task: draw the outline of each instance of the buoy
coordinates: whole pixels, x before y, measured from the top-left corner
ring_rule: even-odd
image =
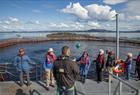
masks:
[[[77,49],[79,49],[81,45],[79,44],[81,43],[77,43],[76,46]]]

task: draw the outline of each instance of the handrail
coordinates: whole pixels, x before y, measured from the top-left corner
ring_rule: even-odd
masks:
[[[119,95],[122,95],[122,83],[126,85],[136,91],[136,95],[140,95],[140,90],[137,88],[133,86],[131,86],[133,85],[125,81],[117,76],[113,75],[115,74],[109,73],[109,87],[108,92],[109,90],[108,95],[111,95],[111,81],[110,76],[111,76],[116,79],[119,80]],[[117,90],[117,89],[116,88],[116,90]]]

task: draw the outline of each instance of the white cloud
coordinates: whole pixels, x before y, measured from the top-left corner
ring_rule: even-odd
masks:
[[[13,17],[9,17],[9,20],[12,22],[18,22],[19,20],[17,18]]]
[[[50,22],[49,27],[58,28],[68,28],[70,26],[64,23],[54,24],[56,23],[51,23]]]
[[[128,19],[131,20],[140,20],[140,15],[137,15],[133,16],[128,16]]]
[[[36,25],[40,24],[40,21],[36,20],[34,21],[30,21],[26,22],[27,24]]]
[[[100,28],[100,26],[98,22],[88,21],[87,25],[88,23],[88,27],[89,26],[93,28]]]
[[[140,15],[139,6],[140,8],[140,0],[132,0],[128,2],[125,9],[122,10],[122,12],[125,12],[126,14],[130,14],[133,15],[131,14],[136,15]]]
[[[33,13],[40,13],[41,11],[37,9],[32,10]]]
[[[66,23],[60,22],[62,23],[51,23],[47,26],[56,30],[64,30],[62,29],[67,30],[81,30],[85,28],[83,24],[79,22],[76,22]]]
[[[37,20],[36,19],[35,24],[39,24],[41,23]]]
[[[108,4],[113,5],[126,2],[129,0],[103,0],[104,3]]]
[[[80,18],[81,19],[87,19],[85,20],[89,19],[96,20],[94,19],[101,20],[113,20],[113,18],[112,18],[116,13],[116,11],[111,9],[111,8],[110,6],[106,6],[95,4],[91,4],[84,7],[79,4],[81,3],[72,3],[74,4],[70,3],[70,5],[67,5],[66,8],[60,10],[62,11],[60,12],[72,14]]]
[[[57,26],[60,28],[64,28],[62,27],[68,28],[69,26],[68,25],[64,23],[59,23],[61,24]]]
[[[72,14],[77,16],[82,19],[87,19],[88,17],[88,12],[85,8],[80,5],[80,3],[70,3],[70,4],[66,6],[66,8],[60,10],[61,12],[66,13]]]
[[[116,12],[115,10],[111,10],[111,7],[106,5],[106,6],[95,4],[90,4],[92,5],[88,5],[85,7],[88,11],[88,14],[91,19],[104,20],[113,20],[114,18],[113,17],[115,16]]]

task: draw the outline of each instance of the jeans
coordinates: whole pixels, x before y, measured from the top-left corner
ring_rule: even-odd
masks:
[[[131,67],[132,66],[127,66],[126,69],[126,79],[130,80],[128,79],[130,79]]]
[[[27,84],[30,84],[30,80],[29,71],[19,71],[20,77],[19,75],[20,83],[22,86],[24,84],[24,80],[23,78],[24,72],[26,74],[27,78]]]
[[[57,93],[56,95],[77,95],[75,93],[75,89],[68,90],[66,89],[67,90],[59,89],[58,88]]]

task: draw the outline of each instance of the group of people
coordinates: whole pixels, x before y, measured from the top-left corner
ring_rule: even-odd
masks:
[[[62,47],[62,48],[60,56],[56,57],[56,56],[54,53],[53,48],[49,48],[45,56],[45,62],[43,63],[44,73],[46,85],[46,89],[49,90],[49,86],[55,87],[55,83],[56,81],[57,89],[57,95],[75,95],[75,80],[80,81],[83,83],[85,83],[89,69],[92,63],[97,64],[95,65],[96,69],[97,81],[98,83],[102,81],[102,74],[104,70],[105,70],[110,73],[118,75],[123,74],[127,75],[126,76],[126,79],[130,80],[130,74],[132,63],[132,53],[128,53],[127,57],[128,58],[124,61],[120,59],[115,59],[115,53],[112,51],[106,51],[106,53],[105,54],[103,49],[100,49],[96,59],[93,61],[90,60],[88,51],[85,50],[82,55],[78,58],[73,58],[70,56],[71,52],[69,47],[67,46]],[[27,74],[27,85],[31,85],[29,73],[30,71],[29,65],[32,64],[34,64],[26,54],[23,48],[20,48],[18,54],[15,59],[14,64],[16,66],[19,73],[20,85],[22,86],[24,82],[23,81],[23,73]],[[136,71],[138,74],[138,78],[140,81],[140,52],[136,60]],[[107,58],[105,57],[106,55],[107,57]]]

